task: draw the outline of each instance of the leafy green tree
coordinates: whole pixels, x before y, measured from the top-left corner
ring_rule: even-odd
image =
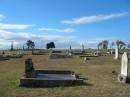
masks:
[[[30,49],[34,49],[35,45],[35,43],[33,41],[29,40],[27,40],[26,44],[28,48],[28,51]]]

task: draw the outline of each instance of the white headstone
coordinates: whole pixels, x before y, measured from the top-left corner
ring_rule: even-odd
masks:
[[[87,57],[85,57],[83,58],[84,62],[87,60]]]
[[[82,48],[81,47],[81,51],[84,51],[84,44],[81,42],[80,44]]]
[[[117,47],[115,50],[115,58],[113,59],[117,60],[119,55],[119,52]]]
[[[71,56],[72,56],[72,53],[70,51],[68,55]]]
[[[127,77],[128,73],[128,57],[126,52],[125,51],[123,55],[122,55],[121,68],[121,75],[123,75]]]
[[[111,49],[111,54],[113,54],[113,51]]]
[[[94,55],[97,56],[99,55],[99,51],[98,50],[94,52]]]

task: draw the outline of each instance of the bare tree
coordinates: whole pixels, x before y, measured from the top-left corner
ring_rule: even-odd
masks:
[[[108,47],[109,41],[108,40],[104,40],[98,44],[98,50],[99,48],[103,49],[107,49]]]
[[[130,43],[126,46],[129,48],[130,48]]]
[[[112,48],[115,44],[115,42],[111,42],[110,47],[111,50]]]
[[[102,42],[98,43],[98,50],[101,49],[102,49]]]
[[[109,41],[107,40],[103,40],[102,43],[103,47],[102,45],[103,49],[108,49],[108,47]]]
[[[117,47],[120,49],[127,44],[124,43],[126,42],[120,41],[122,40],[117,40],[116,43]]]

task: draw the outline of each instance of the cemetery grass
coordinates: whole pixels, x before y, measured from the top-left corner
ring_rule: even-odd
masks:
[[[19,53],[27,55],[25,54],[32,54],[32,51],[30,51],[24,50],[26,51],[20,50],[16,50],[12,51],[8,50],[0,50],[0,54],[2,54],[4,52],[6,54],[19,54]]]
[[[102,56],[95,58],[91,58],[91,59],[84,62],[76,56],[74,58],[62,59],[48,59],[48,55],[25,55],[23,58],[19,59],[12,59],[4,61],[0,61],[0,97],[130,97],[130,84],[122,84],[117,81],[117,75],[120,71],[120,60],[114,61],[116,60],[113,60],[114,55],[108,56]],[[34,65],[36,69],[41,69],[66,70],[70,70],[74,71],[83,75],[83,76],[88,78],[87,85],[77,86],[64,87],[44,88],[31,88],[19,87],[19,80],[22,75],[23,75],[24,71],[24,60],[29,57],[32,57],[33,61],[35,65]],[[116,71],[113,75],[112,71]]]

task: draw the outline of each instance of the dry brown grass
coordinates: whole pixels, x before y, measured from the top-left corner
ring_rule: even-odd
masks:
[[[115,56],[103,56],[95,58],[91,58],[91,59],[84,62],[82,60],[75,56],[74,58],[66,59],[48,59],[48,55],[31,55],[29,56],[24,56],[24,58],[18,59],[13,59],[5,61],[0,61],[0,96],[3,97],[130,97],[130,84],[122,84],[117,81],[117,76],[116,74],[112,74],[113,69],[114,70],[118,73],[120,72],[120,60],[116,61],[112,58]],[[87,81],[88,85],[82,86],[61,87],[49,88],[29,88],[19,87],[19,80],[22,75],[23,75],[24,71],[24,60],[28,57],[32,57],[36,69],[45,69],[72,70],[83,75],[83,76],[88,77],[89,80]]]

